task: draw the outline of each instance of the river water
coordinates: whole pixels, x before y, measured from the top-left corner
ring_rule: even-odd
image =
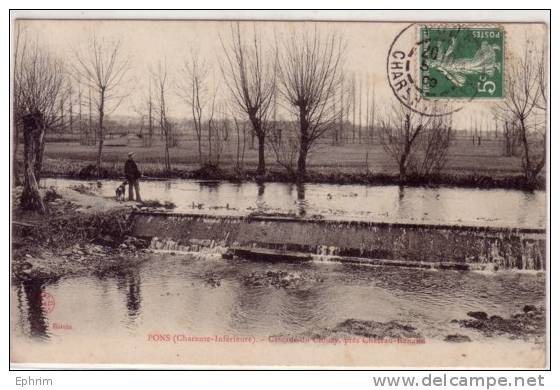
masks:
[[[250,213],[279,213],[311,216],[320,215],[334,219],[369,220],[367,221],[487,226],[542,228],[546,227],[546,193],[542,191],[529,192],[497,189],[431,188],[387,186],[308,184],[301,186],[284,183],[245,183],[207,182],[184,180],[146,181],[141,183],[141,192],[143,199],[173,202],[176,206],[175,212],[233,215],[246,215]],[[103,181],[100,188],[93,182],[64,179],[43,179],[42,186],[69,187],[86,184],[105,197],[114,198],[116,187],[121,183],[116,181]]]
[[[46,357],[66,353],[69,362],[83,343],[90,343],[89,348],[95,348],[95,340],[112,340],[108,347],[126,341],[129,349],[144,346],[154,335],[215,336],[248,337],[265,344],[272,335],[295,336],[334,327],[348,319],[384,322],[393,321],[415,327],[425,340],[443,343],[446,334],[464,334],[483,347],[489,340],[477,331],[463,328],[451,320],[468,318],[467,311],[482,311],[507,318],[522,311],[523,306],[529,304],[540,306],[545,305],[545,273],[528,271],[466,272],[352,265],[318,261],[303,264],[258,262],[236,259],[223,259],[216,255],[187,253],[151,253],[149,259],[135,268],[97,276],[65,277],[53,282],[14,282],[11,287],[11,330],[14,346],[31,345],[29,352],[41,347]],[[332,218],[381,220],[385,221],[488,225],[543,228],[546,224],[545,193],[496,190],[441,189],[317,185],[306,185],[303,190],[288,184],[253,184],[205,183],[190,181],[142,182],[143,198],[175,202],[178,212],[204,212],[246,214],[256,211],[327,215]],[[100,189],[93,182],[91,188],[107,197],[112,197],[117,181],[104,181]],[[44,186],[71,187],[85,182],[63,179],[46,179]],[[286,275],[299,282],[286,285],[268,283],[276,275]],[[495,337],[511,343],[506,335]],[[491,353],[493,347],[489,347],[481,355]],[[191,350],[193,359],[201,355]]]
[[[475,331],[461,328],[450,320],[467,318],[466,312],[480,310],[505,317],[520,312],[525,304],[543,305],[545,297],[545,275],[541,272],[500,272],[494,273],[439,271],[390,267],[355,266],[320,262],[304,264],[254,262],[245,260],[228,260],[209,255],[158,253],[137,268],[109,275],[65,278],[49,284],[34,282],[17,283],[12,286],[12,333],[15,338],[31,339],[47,343],[59,340],[70,342],[73,338],[96,337],[133,338],[144,342],[151,332],[177,333],[200,336],[222,334],[263,338],[273,335],[295,335],[332,327],[347,319],[370,320],[384,322],[393,320],[414,326],[427,339],[442,340],[447,334],[462,333],[478,341],[485,338]],[[299,278],[300,282],[286,286],[251,282],[262,277],[266,280],[267,272],[271,275],[282,271]],[[46,292],[55,304],[47,307],[41,295]],[[69,325],[71,329],[55,329],[61,325]]]

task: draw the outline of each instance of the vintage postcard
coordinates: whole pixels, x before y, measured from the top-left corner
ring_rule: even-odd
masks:
[[[30,18],[16,15],[11,22],[11,222],[10,357],[12,365],[154,365],[190,367],[483,368],[546,368],[548,364],[547,223],[549,25],[545,21],[487,21],[430,19],[430,11],[419,12],[420,21],[368,20],[295,20],[247,18],[207,18],[133,19]]]

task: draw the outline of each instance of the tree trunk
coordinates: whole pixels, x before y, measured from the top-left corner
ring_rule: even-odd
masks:
[[[46,210],[40,195],[38,185],[35,175],[36,160],[40,149],[41,140],[43,132],[42,117],[40,114],[30,115],[24,119],[24,185],[20,201],[20,207],[25,210],[30,210],[37,211],[43,214]]]
[[[305,181],[306,177],[306,162],[308,151],[308,144],[307,140],[302,140],[301,142],[299,154],[298,158],[297,173],[297,181],[300,183]]]
[[[201,167],[205,164],[203,164],[202,149],[202,143],[201,136],[202,135],[198,134],[197,137],[198,148],[199,162],[200,167]]]
[[[405,182],[406,178],[406,161],[402,156],[399,162],[399,181],[402,185]]]
[[[35,178],[38,183],[40,183],[42,169],[42,165],[45,146],[45,133],[46,133],[45,129],[42,129],[40,137],[38,151],[37,150],[37,155],[34,166]]]
[[[258,166],[256,174],[260,176],[265,174],[265,135],[263,132],[259,132],[258,137]]]
[[[404,184],[406,180],[407,168],[407,163],[408,157],[410,153],[410,146],[407,144],[400,158],[399,163],[399,183]]]
[[[521,139],[524,150],[524,156],[523,158],[524,162],[523,166],[526,180],[529,185],[533,185],[532,180],[533,177],[532,172],[532,168],[530,158],[529,147],[527,138],[526,133],[526,129],[525,125],[524,120],[520,120],[521,130]]]
[[[98,134],[99,144],[98,142],[97,165],[97,177],[101,179],[102,173],[102,169],[101,165],[102,161],[102,152],[104,140],[104,130],[103,126],[104,118],[104,90],[102,90],[100,98],[99,115]]]
[[[169,173],[171,169],[170,164],[169,145],[169,135],[167,130],[165,133],[165,165],[166,173]]]
[[[240,154],[241,146],[240,137],[239,124],[238,124],[236,119],[234,118],[235,127],[236,131],[236,170],[238,173],[241,172],[240,163]]]
[[[510,157],[511,155],[510,138],[510,134],[509,125],[507,121],[505,122],[504,141],[504,153],[506,157]]]
[[[19,148],[19,144],[20,124],[18,122],[17,118],[14,122],[14,138],[13,143],[14,141],[13,162],[13,174],[14,186],[18,186],[22,184],[19,176],[17,159],[17,155]]]
[[[256,173],[259,176],[264,175],[266,170],[265,163],[265,140],[266,134],[263,128],[262,122],[255,112],[250,111],[249,115],[249,119],[253,128],[253,144],[255,136],[256,136],[258,143],[258,165]]]
[[[99,139],[97,157],[96,165],[97,167],[97,177],[100,178],[102,177],[102,170],[101,166],[102,160],[102,151],[104,139],[101,128],[100,126],[98,134]]]
[[[309,126],[309,122],[307,118],[307,112],[305,107],[300,106],[299,111],[300,133],[300,147],[298,159],[297,172],[297,179],[298,183],[305,181],[306,177],[306,160],[310,145],[309,134],[308,135]]]
[[[211,123],[209,123],[208,130],[208,164],[212,164],[212,127]]]

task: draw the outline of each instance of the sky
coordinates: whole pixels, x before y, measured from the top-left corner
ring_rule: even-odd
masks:
[[[30,37],[34,37],[44,46],[55,53],[69,65],[75,63],[75,51],[87,49],[87,43],[95,33],[98,38],[122,40],[123,54],[132,60],[128,76],[130,82],[123,86],[123,92],[129,95],[113,113],[117,115],[139,116],[137,112],[148,93],[148,82],[151,69],[156,69],[160,61],[166,62],[172,87],[168,95],[168,106],[173,117],[190,117],[188,105],[178,95],[181,75],[180,69],[194,50],[204,59],[210,72],[214,74],[220,97],[227,98],[227,91],[222,81],[219,60],[224,57],[220,37],[227,42],[230,36],[231,21],[203,21],[171,20],[157,21],[135,20],[19,20]],[[335,31],[342,36],[346,43],[345,56],[345,68],[348,75],[354,74],[364,82],[364,105],[365,100],[366,81],[375,91],[376,106],[381,110],[397,102],[387,80],[386,63],[389,46],[398,33],[410,23],[399,22],[242,22],[242,28],[256,28],[262,36],[264,47],[273,48],[275,39],[280,40],[294,29],[309,28],[316,24],[323,30]],[[526,41],[545,42],[547,34],[545,25],[540,24],[505,24],[506,61],[522,53]],[[475,101],[466,104],[452,119],[456,127],[468,128],[475,118],[484,126],[493,126],[492,103]]]

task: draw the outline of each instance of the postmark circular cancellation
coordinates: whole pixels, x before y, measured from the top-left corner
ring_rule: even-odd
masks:
[[[387,56],[387,79],[396,98],[409,109],[422,115],[433,116],[449,115],[460,110],[470,101],[482,99],[500,99],[504,97],[504,29],[498,26],[460,24],[418,24],[414,23],[407,26],[396,35],[389,48]]]

